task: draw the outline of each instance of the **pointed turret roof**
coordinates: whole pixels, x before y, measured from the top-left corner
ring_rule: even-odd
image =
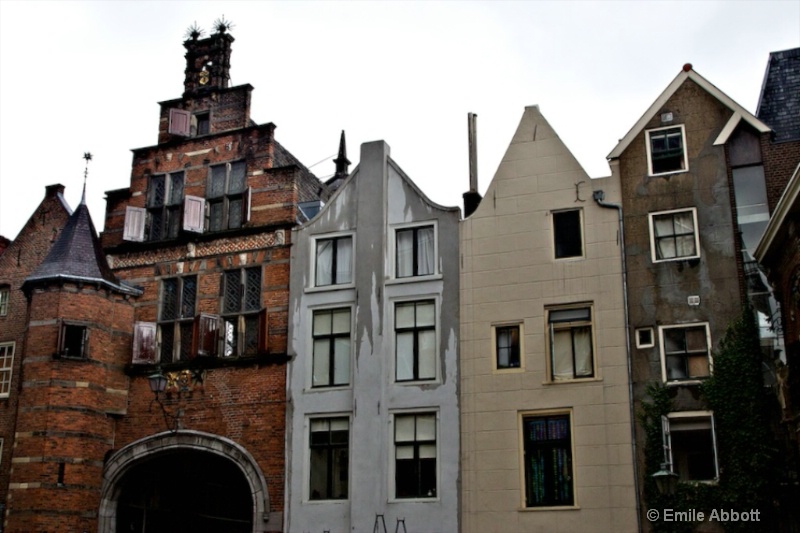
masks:
[[[44,260],[26,280],[24,286],[28,286],[40,282],[60,279],[103,284],[117,291],[138,295],[137,289],[121,284],[111,270],[104,254],[87,206],[84,195],[80,205],[70,217],[58,238]]]
[[[333,160],[336,166],[335,174],[324,183],[330,187],[332,191],[335,191],[347,177],[349,170],[348,168],[351,163],[347,158],[346,153],[346,145],[345,132],[343,129],[340,136],[340,141],[337,158]]]

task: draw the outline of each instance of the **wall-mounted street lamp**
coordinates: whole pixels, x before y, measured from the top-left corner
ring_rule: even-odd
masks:
[[[676,492],[678,483],[679,476],[670,469],[670,463],[662,463],[660,470],[652,475],[656,482],[657,488],[660,494],[665,495],[672,495]]]
[[[183,414],[181,410],[175,415],[168,413],[160,398],[160,393],[164,393],[168,381],[167,377],[163,375],[160,369],[157,369],[155,373],[148,376],[149,384],[151,390],[154,394],[154,399],[150,402],[149,412],[152,412],[152,407],[153,403],[157,403],[161,410],[163,415],[165,424],[168,430],[174,433],[179,429],[181,415]]]

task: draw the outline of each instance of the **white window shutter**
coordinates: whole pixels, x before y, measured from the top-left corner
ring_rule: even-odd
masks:
[[[156,334],[157,328],[156,323],[148,322],[135,322],[134,327],[133,349],[132,364],[152,364],[156,363],[157,346],[156,345]]]
[[[184,230],[198,233],[203,233],[204,229],[205,209],[205,198],[187,195],[184,200],[183,227]]]
[[[252,187],[246,187],[248,188],[244,191],[244,195],[242,205],[242,225],[246,224],[250,219],[251,212],[252,192]]]
[[[144,241],[146,214],[147,215],[146,209],[142,208],[127,206],[126,211],[123,235],[123,240],[139,242]]]
[[[664,455],[664,462],[670,464],[670,471],[674,472],[672,461],[671,439],[670,430],[670,424],[669,420],[667,416],[661,415],[662,433],[662,440]]]
[[[187,111],[175,108],[171,108],[169,115],[169,124],[168,133],[183,136],[189,136],[191,132],[191,113]]]

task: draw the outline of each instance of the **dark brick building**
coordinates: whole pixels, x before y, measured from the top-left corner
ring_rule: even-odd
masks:
[[[250,119],[251,85],[228,87],[232,37],[223,21],[207,39],[194,31],[186,42],[186,67],[183,97],[161,103],[157,145],[134,149],[130,187],[108,192],[104,231],[98,238],[84,203],[70,217],[59,187],[48,188],[48,196],[18,237],[0,258],[0,288],[9,287],[8,314],[0,346],[10,345],[13,365],[0,426],[8,450],[3,453],[0,487],[10,486],[5,531],[193,531],[270,532],[283,530],[287,326],[291,229],[328,195],[326,186],[274,139],[274,124],[257,124]],[[10,262],[22,261],[27,268],[15,271]],[[150,387],[161,382],[164,390],[155,394]],[[14,465],[9,484],[8,467]]]

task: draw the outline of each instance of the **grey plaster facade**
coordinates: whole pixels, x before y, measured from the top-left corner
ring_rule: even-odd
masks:
[[[373,531],[377,515],[383,515],[388,531],[394,531],[399,519],[404,519],[408,532],[458,532],[459,432],[458,379],[459,288],[458,241],[459,208],[443,208],[428,200],[391,158],[388,144],[377,141],[362,145],[359,164],[315,218],[292,233],[289,327],[289,352],[292,359],[288,371],[286,531]],[[404,278],[397,260],[399,232],[417,239],[416,229],[433,230],[433,257],[425,257],[425,265]],[[339,351],[327,361],[333,369],[320,370],[324,340],[314,327],[335,310],[341,320],[350,315],[350,330],[339,337],[337,346],[348,352],[348,364]],[[313,427],[347,426],[346,448],[339,447],[327,460],[314,454],[315,473],[311,473]],[[419,468],[426,471],[422,495],[399,495],[398,478],[408,479],[408,470],[395,468],[398,454],[403,457],[410,453]],[[417,317],[421,317],[423,308],[434,311],[435,325],[424,332],[398,333],[400,308],[407,311],[417,302]],[[402,432],[399,426],[416,421],[416,441],[422,441],[423,427],[435,420],[434,449],[427,434],[425,445],[405,442],[401,452],[394,442]],[[414,350],[419,350],[419,360],[409,369],[397,363],[409,334],[414,337]],[[327,244],[338,247],[334,279],[320,258]],[[330,467],[327,492],[319,472],[320,465]],[[336,457],[349,463],[343,480],[341,466]],[[432,450],[436,449],[432,481],[430,475]],[[423,361],[423,353],[433,353],[433,359]]]

